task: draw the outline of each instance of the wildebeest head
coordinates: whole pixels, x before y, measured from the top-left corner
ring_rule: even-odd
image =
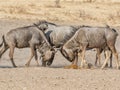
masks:
[[[46,43],[43,43],[39,48],[38,50],[41,54],[42,62],[42,66],[46,66],[46,63],[49,67],[52,63],[56,52],[54,48],[50,47],[48,47]]]
[[[48,25],[46,21],[39,21],[38,23],[34,23],[34,24],[36,27],[44,32],[46,32],[44,31],[48,29]]]
[[[68,49],[63,46],[61,49],[61,52],[65,58],[71,62],[75,59],[75,54],[73,50],[72,49]]]

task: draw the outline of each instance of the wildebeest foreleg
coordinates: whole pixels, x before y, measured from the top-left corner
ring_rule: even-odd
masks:
[[[71,63],[74,65],[77,65],[78,63],[78,54],[76,52],[75,56],[75,60]]]
[[[81,68],[87,67],[85,66],[87,65],[88,67],[87,61],[86,63],[85,56],[86,46],[84,46],[81,53]]]
[[[78,69],[78,53],[75,53],[75,58],[72,63],[72,65],[71,65],[73,69]]]
[[[35,49],[35,60],[37,64],[38,67],[39,65],[38,60],[37,51]]]
[[[78,62],[78,53],[75,53],[75,59],[73,60],[71,65],[65,67],[63,68],[70,69],[78,69],[78,64],[77,66]]]
[[[17,67],[14,62],[13,58],[14,50],[15,47],[14,46],[10,47],[10,49],[9,56],[12,63],[13,67]]]
[[[31,46],[31,55],[28,61],[28,62],[24,65],[28,67],[29,66],[31,61],[35,54],[35,50],[33,46]]]
[[[111,51],[110,60],[110,68],[112,68],[112,53]]]

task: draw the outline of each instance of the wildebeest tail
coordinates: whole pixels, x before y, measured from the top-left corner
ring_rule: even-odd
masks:
[[[4,38],[4,34],[2,37],[2,42],[0,44],[0,48],[3,44],[5,39]]]
[[[116,34],[118,37],[118,32],[113,28],[112,29]]]
[[[0,43],[0,47],[4,46],[2,45],[7,46],[5,39],[5,37],[6,36],[2,35],[2,42]]]
[[[108,28],[112,29],[112,30],[116,35],[117,36],[118,36],[118,32],[113,28],[112,28],[108,25],[106,23],[106,28]]]

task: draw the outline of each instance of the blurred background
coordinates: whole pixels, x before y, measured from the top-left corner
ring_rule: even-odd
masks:
[[[112,26],[119,26],[120,24],[120,0],[0,0],[0,19],[12,19],[29,20],[46,20],[58,22],[72,23],[85,24],[89,24],[87,25],[93,24],[99,26],[99,24],[108,24]]]

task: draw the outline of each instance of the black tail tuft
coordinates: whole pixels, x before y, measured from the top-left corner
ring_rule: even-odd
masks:
[[[118,32],[114,29],[112,27],[112,29],[116,34],[118,37]]]
[[[5,39],[4,38],[4,34],[2,37],[2,43],[0,43],[0,48],[3,44]]]

